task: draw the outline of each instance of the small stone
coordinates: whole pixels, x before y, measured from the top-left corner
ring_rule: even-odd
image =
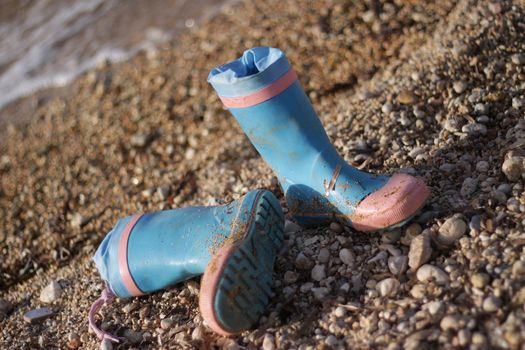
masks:
[[[462,132],[467,133],[467,134],[472,136],[485,135],[487,132],[487,128],[484,124],[478,123],[468,123],[461,128]]]
[[[405,233],[413,237],[417,236],[418,235],[422,232],[422,228],[420,224],[416,223],[412,223],[406,228]]]
[[[476,273],[471,276],[471,282],[474,287],[480,289],[484,288],[489,282],[490,281],[490,277],[487,274],[483,273]]]
[[[340,224],[336,222],[332,222],[329,227],[331,231],[332,231],[339,234],[343,232],[343,228]]]
[[[453,244],[457,241],[466,233],[467,229],[467,223],[463,220],[461,215],[455,215],[452,217],[447,219],[439,229],[437,234],[436,239],[438,243],[449,246]]]
[[[408,256],[408,264],[411,269],[415,270],[425,263],[430,259],[432,253],[430,235],[425,232],[413,238],[410,244],[410,248]]]
[[[456,331],[465,326],[465,320],[459,315],[448,315],[444,317],[443,318],[440,323],[440,326],[443,331],[454,330]]]
[[[400,285],[399,281],[397,279],[391,278],[386,278],[376,284],[376,289],[382,297],[387,297],[395,295]]]
[[[137,332],[131,329],[126,329],[124,332],[124,336],[130,343],[134,345],[139,344],[142,340],[143,337],[141,332]]]
[[[171,328],[174,323],[174,321],[171,317],[167,317],[167,318],[162,319],[160,323],[160,327],[165,330]]]
[[[262,348],[265,350],[274,350],[275,348],[275,340],[273,335],[266,333],[263,339],[263,340]]]
[[[413,92],[409,90],[402,90],[397,97],[397,100],[399,103],[407,105],[412,104],[416,101],[416,98]]]
[[[45,308],[40,308],[31,310],[25,313],[23,317],[26,322],[31,323],[37,323],[41,321],[46,319],[54,314],[54,313],[51,309],[44,307]]]
[[[425,282],[434,281],[438,284],[446,284],[449,280],[448,274],[439,268],[433,265],[427,264],[420,267],[417,271],[416,275],[417,279],[421,282]]]
[[[479,215],[473,215],[469,223],[469,229],[472,230],[479,232],[481,229],[481,216]]]
[[[464,92],[467,88],[467,83],[463,81],[457,81],[453,83],[453,88],[456,93],[460,94]]]
[[[317,300],[322,300],[325,298],[329,291],[327,288],[323,287],[318,287],[320,288],[312,288],[311,291],[313,292],[314,296]]]
[[[460,131],[465,122],[464,118],[457,116],[452,116],[448,118],[447,118],[443,126],[445,130],[446,130],[452,133]]]
[[[502,169],[503,173],[505,174],[508,180],[512,181],[516,181],[520,179],[524,174],[524,164],[523,158],[519,157],[510,157],[503,162]]]
[[[129,314],[135,310],[137,309],[138,305],[132,302],[130,302],[125,305],[125,306],[122,307],[122,312],[126,313],[124,314]]]
[[[81,343],[81,341],[80,337],[77,333],[73,332],[70,332],[68,335],[68,340],[67,344],[68,348],[72,349],[76,349],[80,347]]]
[[[412,158],[412,159],[416,159],[417,156],[422,154],[426,151],[423,148],[419,147],[414,147],[408,154],[408,156]]]
[[[386,103],[382,105],[381,110],[383,113],[388,114],[392,112],[393,108],[393,107],[392,103],[388,102],[386,102]]]
[[[401,275],[402,274],[407,271],[408,265],[408,257],[406,256],[401,255],[399,256],[393,256],[388,259],[388,267],[391,273],[397,276]]]
[[[525,105],[525,99],[523,98],[513,98],[512,101],[512,107],[516,109],[519,109]]]
[[[515,262],[512,267],[512,274],[517,277],[520,276],[525,276],[525,261],[521,260],[519,260]]]
[[[149,137],[147,134],[141,133],[137,133],[133,135],[132,135],[130,140],[130,144],[135,147],[139,148],[143,147],[147,145],[149,141]]]
[[[285,283],[287,284],[291,284],[296,282],[298,278],[298,275],[293,271],[286,271],[283,278]]]
[[[445,306],[443,301],[432,301],[427,304],[427,309],[431,316],[432,315],[433,316],[438,314],[445,310]]]
[[[416,284],[411,288],[410,293],[411,296],[416,299],[420,299],[424,298],[426,293],[426,289],[425,285],[420,284]]]
[[[483,160],[478,162],[477,162],[476,166],[476,170],[479,172],[486,173],[489,169],[490,167],[488,162]]]
[[[287,233],[292,233],[297,232],[301,230],[301,227],[297,224],[289,220],[287,220],[285,221],[284,232]]]
[[[343,317],[345,316],[347,312],[346,308],[342,307],[343,306],[338,306],[334,311],[334,315],[337,317]]]
[[[511,57],[512,62],[517,65],[521,65],[525,64],[525,54],[521,53],[516,53],[518,54],[513,54]]]
[[[455,170],[456,166],[454,164],[448,163],[443,163],[439,168],[439,170],[444,172],[449,173]]]
[[[197,326],[193,331],[191,336],[193,341],[199,341],[203,339],[203,332],[204,334],[203,327],[201,326]]]
[[[501,305],[501,301],[499,298],[492,296],[488,296],[490,297],[485,298],[483,302],[483,310],[486,312],[491,312],[489,313],[495,312],[499,310]]]
[[[162,186],[158,188],[157,189],[157,193],[160,198],[160,199],[165,200],[168,198],[169,194],[170,191],[169,186]]]
[[[326,248],[321,248],[318,254],[318,262],[322,263],[326,263],[329,261],[330,257],[330,251]]]
[[[347,248],[344,248],[340,250],[339,255],[340,260],[346,265],[353,266],[355,262],[355,256],[353,252],[351,250]]]
[[[100,350],[112,350],[113,348],[112,342],[108,339],[103,339],[103,340],[100,345]]]
[[[323,265],[315,265],[311,272],[311,278],[314,280],[319,282],[320,281],[326,278],[325,266]]]
[[[501,191],[497,190],[493,190],[492,192],[491,190],[491,197],[496,203],[501,204],[505,204],[507,201],[507,197],[505,193]]]
[[[333,335],[328,335],[325,339],[325,344],[330,347],[334,347],[338,342],[337,338]]]
[[[295,265],[298,269],[305,270],[309,269],[312,265],[312,261],[301,252],[297,255],[297,256],[295,260]]]
[[[82,227],[87,223],[88,219],[79,213],[74,213],[71,217],[70,222],[72,227],[76,228],[80,228]]]
[[[51,303],[61,297],[62,291],[62,289],[60,285],[57,281],[52,281],[41,291],[39,300],[45,303]]]
[[[12,310],[13,309],[13,305],[8,301],[0,298],[0,316],[1,314],[5,315],[9,314]],[[1,320],[1,316],[0,318]]]
[[[463,198],[469,198],[476,190],[478,185],[478,181],[477,178],[474,178],[468,177],[464,179],[462,186],[460,190],[460,193]]]

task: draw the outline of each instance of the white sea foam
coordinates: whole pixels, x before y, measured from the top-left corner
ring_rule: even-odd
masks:
[[[20,1],[13,17],[0,21],[0,108],[17,99],[45,87],[65,85],[81,73],[105,61],[120,61],[128,59],[141,50],[154,50],[161,44],[171,40],[175,34],[190,23],[197,24],[205,18],[212,16],[226,3],[231,3],[236,1],[206,0],[180,0],[176,1],[156,0],[143,1],[139,0],[41,0],[37,1]]]

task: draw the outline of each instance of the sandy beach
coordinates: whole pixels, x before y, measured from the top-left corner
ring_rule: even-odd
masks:
[[[231,338],[218,337],[203,322],[198,309],[199,279],[190,280],[165,291],[138,298],[117,300],[99,313],[102,327],[126,339],[117,349],[391,349],[525,349],[525,117],[525,3],[521,1],[420,1],[416,0],[344,1],[271,1],[242,1],[185,33],[156,53],[142,53],[127,62],[103,65],[84,74],[52,97],[29,96],[22,109],[12,106],[1,112],[0,164],[0,349],[98,349],[100,341],[88,331],[87,313],[104,286],[91,259],[100,242],[118,219],[136,213],[196,205],[214,205],[237,199],[254,187],[273,191],[287,208],[276,178],[205,81],[211,68],[239,57],[246,48],[267,45],[284,50],[337,149],[349,164],[376,173],[404,172],[423,178],[433,192],[428,203],[410,224],[386,233],[363,234],[334,222],[330,226],[304,229],[287,221],[285,243],[276,262],[272,301],[256,329]],[[23,314],[40,307],[51,308],[52,316],[29,324]],[[61,294],[44,303],[41,292],[55,280]]]

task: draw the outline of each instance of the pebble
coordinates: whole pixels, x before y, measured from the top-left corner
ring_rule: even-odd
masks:
[[[100,348],[100,350],[112,350],[113,348],[112,342],[108,339],[104,339],[101,343]]]
[[[347,248],[344,248],[340,250],[339,255],[340,260],[346,265],[353,266],[355,262],[355,256],[353,252],[351,250]]]
[[[388,102],[386,102],[386,103],[382,105],[381,110],[383,113],[388,114],[392,112],[393,108],[393,107],[392,103]]]
[[[168,198],[169,194],[170,191],[169,186],[162,186],[157,188],[157,193],[160,198],[160,199],[165,200]]]
[[[448,315],[444,317],[443,318],[440,323],[440,328],[444,331],[452,330],[456,330],[456,331],[465,326],[465,321],[463,317],[459,315]]]
[[[320,281],[326,278],[325,266],[323,265],[319,265],[319,264],[314,266],[311,272],[311,278],[314,280],[319,282]]]
[[[383,280],[382,280],[376,284],[376,289],[382,297],[386,297],[390,296],[395,295],[400,285],[399,281],[397,279],[393,278],[387,278]]]
[[[57,281],[52,281],[41,291],[39,299],[44,303],[51,303],[61,297],[62,292],[62,289],[60,285]]]
[[[323,300],[329,292],[330,291],[326,288],[324,287],[320,287],[318,288],[312,288],[311,291],[313,292],[314,296],[317,300]]]
[[[466,233],[467,229],[467,223],[463,220],[461,215],[457,214],[447,219],[439,229],[437,234],[436,239],[438,243],[449,246],[454,244],[458,240]]]
[[[483,310],[490,313],[498,311],[500,308],[502,303],[500,299],[494,296],[489,296],[483,300]]]
[[[73,332],[70,332],[68,335],[67,340],[68,338],[67,344],[68,348],[72,349],[76,349],[80,347],[81,343],[81,341],[80,337],[77,333]]]
[[[474,194],[476,190],[478,185],[478,181],[477,178],[468,177],[466,178],[465,178],[462,184],[460,191],[461,196],[464,198],[468,198],[473,194]]]
[[[169,317],[162,319],[160,323],[160,327],[165,330],[171,328],[174,323],[174,322],[173,318]]]
[[[197,326],[193,331],[191,336],[192,338],[192,340],[198,341],[203,339],[203,335],[204,331],[202,326]]]
[[[296,282],[298,278],[298,274],[293,271],[286,271],[284,275],[283,279],[286,284],[291,284]]]
[[[325,344],[330,347],[332,347],[336,346],[338,342],[337,338],[333,335],[328,335],[325,340]]]
[[[301,227],[297,224],[289,220],[287,220],[285,221],[284,232],[287,233],[293,233],[301,230]]]
[[[5,315],[9,314],[12,310],[13,309],[13,305],[8,301],[0,298],[0,314],[4,314]]]
[[[135,147],[140,148],[146,146],[149,140],[149,135],[142,133],[139,133],[132,135],[130,140],[130,144]]]
[[[297,256],[295,260],[295,265],[298,269],[305,270],[309,269],[311,267],[312,263],[312,262],[309,258],[304,255],[304,253],[300,252]]]
[[[513,54],[511,57],[512,62],[517,65],[521,65],[525,64],[525,54],[521,53],[516,53],[518,54]]]
[[[448,274],[435,265],[425,264],[418,269],[416,275],[417,279],[421,282],[428,282],[433,280],[438,284],[444,284],[448,283],[449,279]]]
[[[476,170],[479,172],[486,173],[489,169],[489,163],[486,161],[483,160],[476,163]]]
[[[409,90],[402,90],[397,97],[397,100],[399,103],[407,105],[412,104],[415,102],[416,98],[413,92]]]
[[[407,271],[408,265],[408,257],[406,256],[401,255],[399,256],[393,256],[388,259],[388,267],[391,273],[397,276],[401,275],[402,274]]]
[[[40,308],[31,310],[25,313],[23,317],[24,320],[29,323],[37,323],[46,319],[54,315],[54,311],[46,307],[43,308]]]
[[[412,223],[406,228],[405,233],[413,237],[418,235],[422,232],[422,228],[420,224],[416,223]]]
[[[426,304],[426,307],[429,313],[433,316],[438,314],[445,310],[445,305],[443,301],[439,300],[437,301],[433,301]]]
[[[334,315],[337,317],[343,317],[345,316],[347,312],[346,308],[342,307],[343,306],[338,306],[334,311]]]
[[[413,238],[410,244],[410,248],[408,256],[408,264],[411,269],[415,270],[425,263],[430,259],[432,252],[431,246],[430,237],[428,233],[425,232]]]
[[[124,336],[130,343],[134,345],[138,344],[142,341],[143,337],[141,332],[138,332],[131,329],[126,329],[124,332]]]
[[[265,350],[273,350],[276,348],[275,345],[275,340],[273,335],[267,333],[264,337],[262,347]]]
[[[525,276],[525,261],[521,260],[519,260],[515,262],[512,267],[512,274],[515,276]]]
[[[80,228],[86,224],[88,220],[88,219],[79,213],[74,213],[71,218],[70,220],[71,226],[76,228]]]
[[[516,181],[520,179],[524,173],[524,159],[520,157],[510,157],[503,162],[502,169],[503,173],[505,174],[508,180],[512,181]]]
[[[319,263],[326,263],[329,261],[330,257],[330,251],[326,248],[321,248],[319,251],[317,259]]]
[[[466,82],[462,81],[457,81],[453,83],[453,88],[456,93],[460,94],[464,92],[467,88],[468,86]]]
[[[479,289],[483,289],[489,282],[490,281],[490,277],[487,274],[483,273],[476,273],[471,276],[471,282],[474,287]]]
[[[519,109],[525,105],[525,99],[523,98],[513,98],[512,101],[512,107],[518,109]]]
[[[467,133],[467,134],[472,136],[485,135],[487,132],[487,128],[484,124],[478,123],[468,123],[461,128],[462,132]]]
[[[332,222],[329,227],[331,231],[332,231],[339,234],[340,233],[342,233],[344,231],[343,226],[336,222]]]
[[[479,215],[473,215],[469,223],[469,228],[470,230],[474,230],[479,232],[481,229],[481,216]]]

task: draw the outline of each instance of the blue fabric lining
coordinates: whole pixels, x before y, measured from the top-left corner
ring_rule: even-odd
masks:
[[[208,81],[214,88],[221,97],[234,97],[245,96],[257,91],[269,85],[287,72],[291,67],[283,52],[279,49],[268,47],[257,47],[245,51],[242,56],[238,59],[212,69],[208,77]]]

